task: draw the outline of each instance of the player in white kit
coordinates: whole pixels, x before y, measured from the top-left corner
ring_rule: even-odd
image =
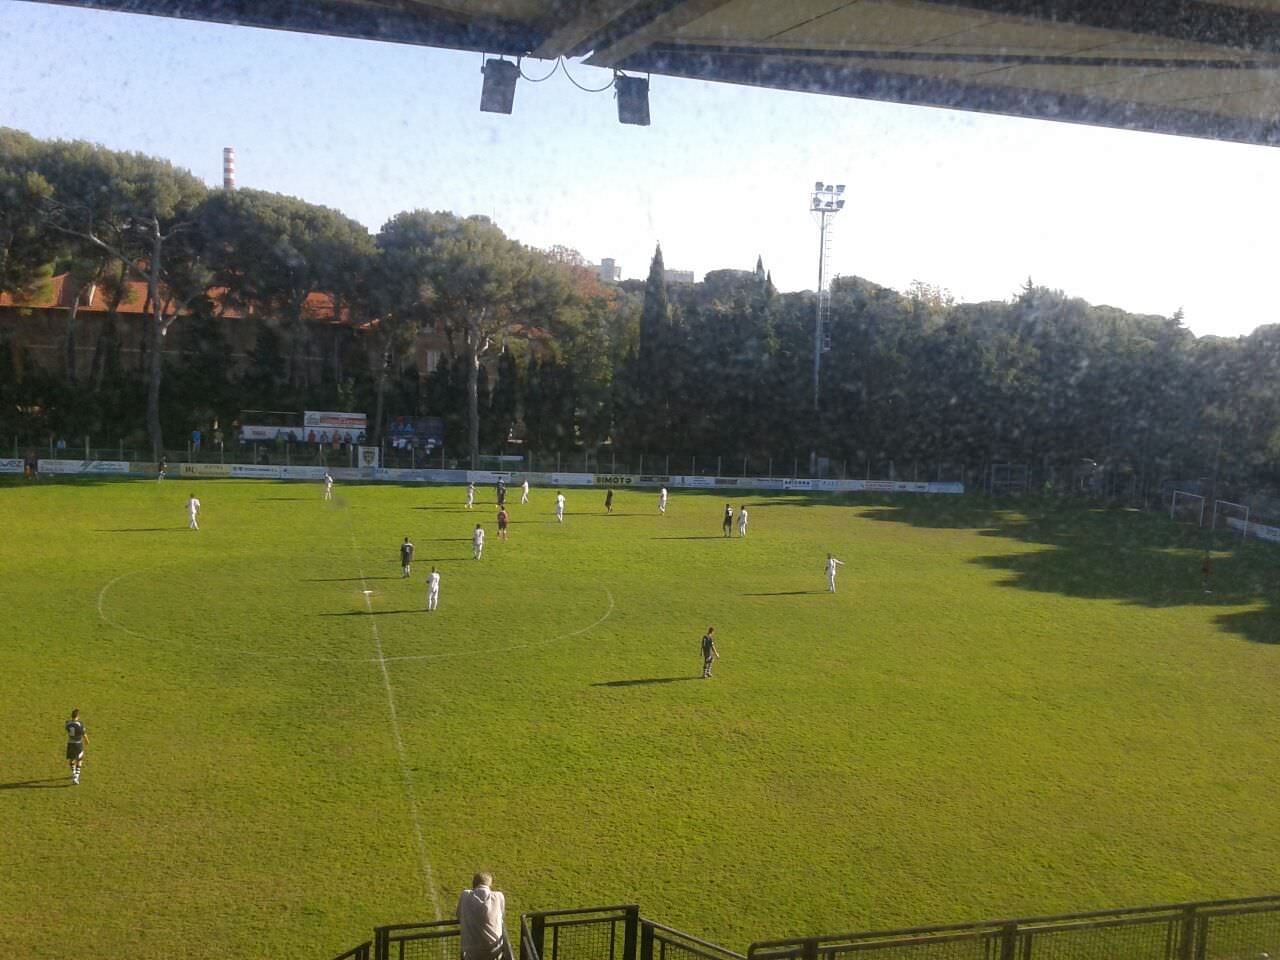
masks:
[[[748,512],[744,504],[740,509],[738,519],[738,533],[740,538],[744,538],[747,534],[748,518]]]
[[[834,593],[837,567],[845,564],[829,553],[826,563],[826,573],[828,585],[828,592]]]
[[[658,504],[658,508],[661,514],[665,514],[668,497],[668,491],[664,486],[660,491]]]
[[[481,525],[477,524],[473,536],[473,559],[477,560],[481,559],[483,550],[485,533]]]
[[[473,482],[468,484],[467,489],[467,497],[465,507],[468,509],[472,509],[474,504],[475,492],[475,486]]]
[[[529,499],[529,491],[530,489],[528,480],[525,479],[522,484],[522,489],[521,504],[527,504]]]
[[[435,567],[433,567],[427,581],[428,585],[427,606],[427,611],[434,611],[438,605],[440,582],[440,575]]]
[[[556,517],[557,521],[562,523],[564,518],[565,498],[562,493],[558,492],[556,499]]]
[[[201,508],[201,502],[191,493],[187,502],[187,510],[189,517],[189,529],[198,530],[197,516]]]
[[[332,500],[332,490],[334,481],[332,476],[326,471],[324,478],[324,500]]]

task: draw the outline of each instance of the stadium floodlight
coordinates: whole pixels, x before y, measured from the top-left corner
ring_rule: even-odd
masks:
[[[480,111],[485,112],[512,114],[515,88],[520,69],[518,64],[504,59],[492,59],[484,62],[482,66],[483,79]]]
[[[650,122],[649,93],[649,81],[645,78],[626,76],[618,73],[614,81],[618,118],[619,122],[625,124],[648,126]]]

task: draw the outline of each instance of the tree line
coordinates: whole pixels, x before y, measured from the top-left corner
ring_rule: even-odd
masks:
[[[1130,314],[1027,282],[1006,301],[956,304],[944,291],[918,283],[902,293],[853,276],[830,284],[829,351],[823,354],[817,407],[813,396],[815,294],[778,292],[765,268],[713,271],[697,284],[666,284],[659,247],[646,280],[607,284],[571,249],[534,250],[509,238],[489,219],[416,209],[395,215],[375,233],[337,211],[271,192],[213,190],[163,160],[0,129],[0,292],[32,297],[57,274],[78,290],[93,286],[119,298],[130,280],[147,289],[142,363],[126,367],[119,359],[117,326],[104,323],[87,376],[77,371],[77,299],[66,312],[66,368],[47,372],[22,363],[9,342],[0,338],[0,430],[9,435],[145,433],[151,447],[214,419],[229,424],[242,409],[339,409],[367,411],[375,434],[391,415],[440,416],[446,423],[446,446],[473,462],[516,438],[536,452],[607,451],[631,464],[639,454],[807,461],[811,453],[882,470],[888,462],[969,465],[1003,461],[1066,471],[1087,460],[1146,479],[1215,475],[1271,486],[1280,449],[1280,403],[1273,385],[1280,358],[1280,326],[1263,326],[1242,338],[1194,337],[1181,318]],[[229,309],[252,312],[257,332],[246,362],[232,362],[221,316]],[[447,346],[434,369],[417,369],[416,339],[434,330]],[[319,293],[339,322],[318,325],[310,312]]]

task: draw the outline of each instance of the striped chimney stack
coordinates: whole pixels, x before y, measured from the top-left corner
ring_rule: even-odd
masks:
[[[235,190],[235,152],[234,147],[224,147],[223,152],[223,186],[224,190],[231,191]]]

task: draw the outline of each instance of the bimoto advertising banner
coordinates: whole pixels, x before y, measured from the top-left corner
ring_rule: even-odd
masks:
[[[783,479],[783,490],[810,490],[814,488],[814,480],[810,479]]]
[[[178,467],[178,476],[196,478],[226,478],[232,476],[231,465],[225,464],[191,463],[180,463]]]
[[[233,464],[230,467],[232,477],[251,479],[252,478],[279,479],[283,477],[286,468],[282,466],[269,465]]]
[[[632,485],[636,481],[633,476],[621,474],[598,474],[593,477],[593,482],[595,486],[609,487],[628,486]]]

